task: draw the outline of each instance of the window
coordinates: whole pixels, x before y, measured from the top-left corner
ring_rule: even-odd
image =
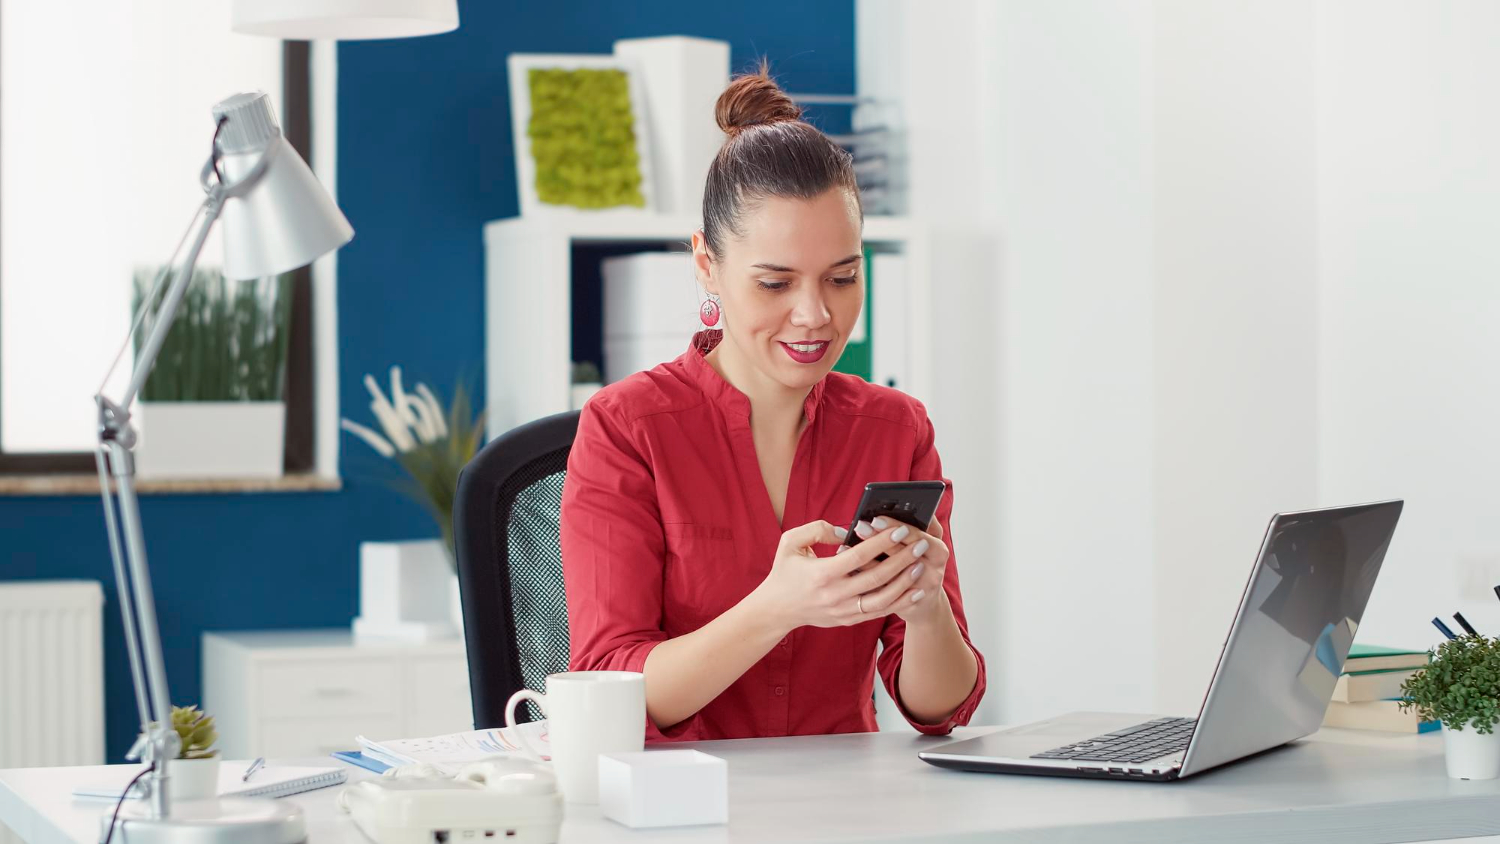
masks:
[[[202,197],[197,177],[213,138],[210,106],[231,93],[258,89],[270,92],[285,133],[306,159],[310,157],[308,45],[236,34],[229,30],[229,0],[95,0],[83,4],[0,0],[0,278],[0,472],[94,472],[95,412],[92,399],[129,326],[133,268],[167,262]],[[311,296],[303,269],[294,304],[287,376],[287,468],[301,471],[312,467]],[[222,252],[216,227],[198,266],[220,265]],[[129,377],[129,352],[106,390],[118,397]]]

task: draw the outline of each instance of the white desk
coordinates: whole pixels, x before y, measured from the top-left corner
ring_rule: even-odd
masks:
[[[1119,782],[989,775],[940,770],[918,760],[915,751],[945,741],[898,733],[708,742],[691,745],[729,760],[731,825],[663,830],[631,830],[601,818],[596,807],[570,806],[561,839],[566,844],[590,842],[858,841],[868,840],[1082,842],[1264,841],[1293,842],[1397,842],[1500,834],[1500,781],[1468,782],[1446,778],[1439,736],[1401,736],[1326,730],[1316,737],[1258,758],[1175,783]],[[99,767],[0,770],[0,819],[31,844],[93,844],[102,803],[73,800],[68,794],[75,783],[98,780]],[[307,811],[311,844],[368,844],[334,804],[337,787],[290,797]],[[965,728],[954,737],[976,736],[996,728]],[[351,767],[351,779],[370,775]]]

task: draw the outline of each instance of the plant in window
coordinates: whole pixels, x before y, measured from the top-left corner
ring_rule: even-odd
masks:
[[[292,299],[291,274],[245,281],[230,281],[216,268],[197,268],[194,273],[154,367],[146,381],[140,397],[145,402],[272,402],[282,400]],[[157,268],[138,268],[134,277],[133,311],[150,291],[157,274]],[[133,335],[137,355],[161,307],[159,299],[145,315],[141,329]]]

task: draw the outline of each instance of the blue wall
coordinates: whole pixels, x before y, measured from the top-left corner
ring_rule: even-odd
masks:
[[[461,30],[430,38],[339,45],[338,157],[340,202],[357,234],[341,254],[339,271],[340,389],[344,416],[369,421],[362,376],[402,363],[409,381],[426,380],[446,395],[458,377],[483,388],[482,223],[518,214],[507,93],[506,56],[512,52],[608,53],[615,38],[681,34],[729,40],[735,69],[743,69],[764,54],[789,90],[848,93],[854,89],[854,0],[810,3],[784,0],[724,5],[673,0],[644,3],[592,0],[545,4],[477,0],[461,3]],[[339,493],[147,496],[142,508],[173,696],[179,704],[200,698],[199,637],[204,630],[346,626],[357,612],[357,544],[363,540],[406,539],[437,535],[425,515],[379,480],[384,468],[364,445],[346,438],[342,466],[346,487]],[[0,579],[79,577],[105,581],[107,748],[111,761],[120,761],[138,729],[98,497],[0,498]]]

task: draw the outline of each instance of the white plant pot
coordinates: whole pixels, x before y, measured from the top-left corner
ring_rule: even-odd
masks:
[[[405,542],[364,542],[360,544],[360,615],[352,624],[356,640],[371,640],[419,642],[454,637],[452,585],[454,578],[442,539]]]
[[[168,778],[167,792],[171,801],[194,800],[212,798],[217,795],[220,760],[218,756],[201,759],[175,759],[170,761],[167,768]]]
[[[136,475],[141,478],[267,478],[283,476],[284,455],[285,405],[281,402],[141,402],[133,412],[133,420],[138,433],[136,452]]]
[[[1445,724],[1442,729],[1444,738],[1446,767],[1449,777],[1457,779],[1476,780],[1500,778],[1500,733],[1481,734],[1470,724],[1461,731],[1452,731]]]

